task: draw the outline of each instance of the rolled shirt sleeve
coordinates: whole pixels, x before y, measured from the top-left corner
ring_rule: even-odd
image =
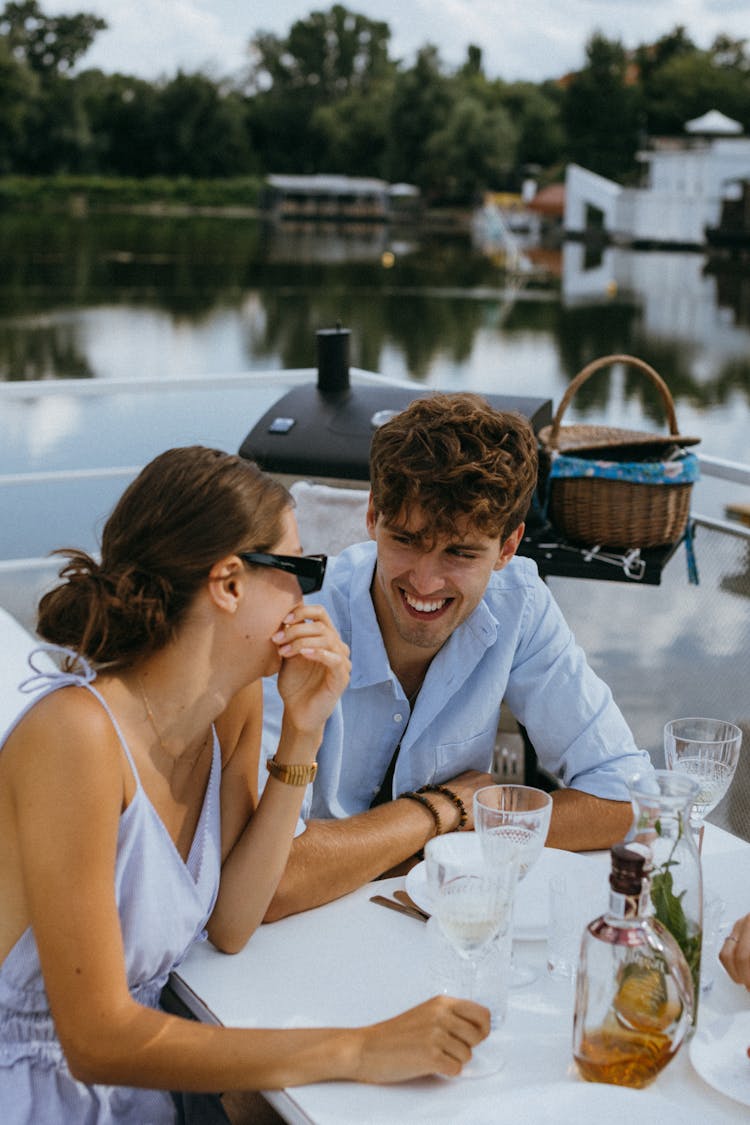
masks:
[[[636,773],[653,768],[648,753],[636,747],[632,734],[606,683],[594,673],[547,587],[540,581],[529,586],[526,615],[504,697],[515,717],[526,729],[543,767],[566,785],[602,798],[629,800],[627,781]]]

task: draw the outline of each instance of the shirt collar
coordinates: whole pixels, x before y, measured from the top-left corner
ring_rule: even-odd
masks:
[[[394,677],[389,664],[370,592],[376,563],[376,546],[373,542],[364,545],[366,549],[361,551],[353,572],[349,591],[351,631],[351,647],[356,656],[352,663],[351,688],[361,688],[392,681]]]
[[[356,656],[352,663],[351,688],[362,688],[395,681],[383,642],[372,599],[371,590],[376,561],[376,544],[372,542],[365,545],[354,568],[350,584],[349,601],[351,628],[351,647]],[[476,651],[471,658],[469,650],[489,648],[497,639],[498,621],[484,598],[467,619],[454,632],[434,659],[440,664],[445,660],[452,662],[454,652],[462,654],[461,658],[476,659]]]

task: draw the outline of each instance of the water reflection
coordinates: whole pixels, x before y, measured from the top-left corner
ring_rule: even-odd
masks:
[[[578,244],[566,242],[561,253],[542,248],[547,281],[542,285],[536,268],[525,278],[511,277],[461,235],[372,226],[353,228],[270,226],[244,219],[96,216],[83,220],[54,215],[0,216],[0,378],[18,380],[49,378],[100,378],[223,373],[314,364],[314,331],[339,320],[351,328],[353,364],[435,385],[559,397],[572,376],[595,356],[623,351],[645,358],[666,378],[677,405],[680,427],[721,445],[709,451],[747,459],[750,416],[750,280],[733,263],[692,253],[640,252],[607,246],[594,255]],[[580,388],[567,420],[584,418],[637,426],[664,423],[661,398],[637,371],[604,372]]]
[[[643,307],[643,329],[648,335],[674,337],[698,347],[707,346],[727,354],[740,353],[747,348],[747,334],[740,311],[742,287],[731,282],[742,275],[734,258],[705,257],[700,253],[657,250],[639,251],[617,247],[606,247],[593,260],[587,259],[585,247],[578,243],[566,243],[564,248],[563,299],[568,307],[610,299],[616,293],[637,301]]]
[[[750,328],[750,262],[746,254],[734,256],[714,256],[708,259],[704,268],[706,273],[716,278],[716,286],[717,302],[720,308],[727,311],[734,319],[736,324]]]
[[[0,318],[0,362],[5,370],[5,378],[21,381],[60,377],[73,378],[91,378],[94,374],[88,357],[81,348],[77,321],[32,316],[27,318],[9,319]]]
[[[405,236],[401,230],[395,230],[381,223],[287,222],[276,225],[267,225],[264,229],[264,258],[267,263],[336,264],[357,262],[378,263],[390,269],[397,259],[418,250],[418,241]]]

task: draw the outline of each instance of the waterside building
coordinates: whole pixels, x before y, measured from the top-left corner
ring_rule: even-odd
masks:
[[[333,174],[288,175],[274,174],[267,177],[262,199],[264,210],[274,219],[305,221],[318,220],[369,222],[384,222],[418,206],[420,193],[417,187],[407,184],[392,184],[376,178],[348,176]]]
[[[638,247],[702,248],[707,242],[706,229],[716,227],[720,221],[723,203],[742,193],[741,181],[750,177],[750,138],[746,137],[740,124],[713,110],[686,124],[684,138],[656,139],[637,157],[644,167],[644,186],[635,188],[626,187],[575,164],[569,164],[566,174],[565,209],[564,225],[566,238],[585,238],[595,231],[606,241]]]

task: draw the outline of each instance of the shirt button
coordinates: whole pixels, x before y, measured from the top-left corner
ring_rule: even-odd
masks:
[[[393,716],[394,723],[395,722],[400,722],[404,719],[403,718],[402,714],[397,712]]]

